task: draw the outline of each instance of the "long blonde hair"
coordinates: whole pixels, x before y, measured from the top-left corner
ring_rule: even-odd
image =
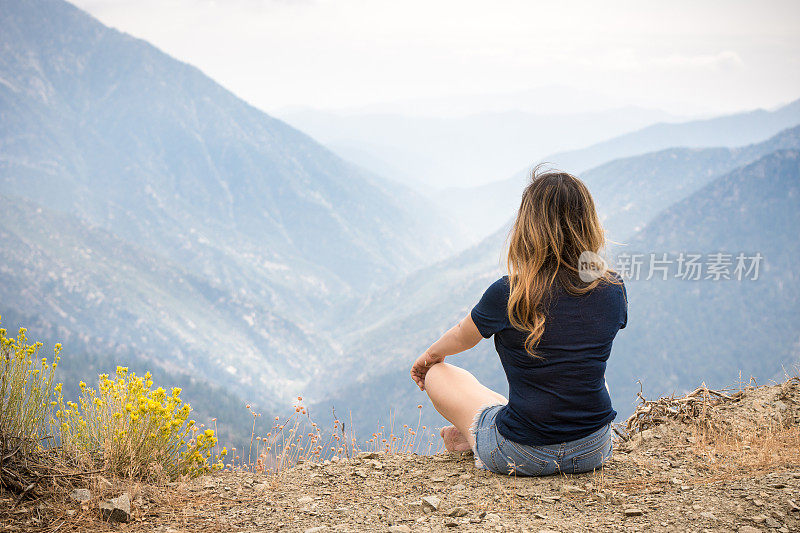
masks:
[[[607,270],[588,282],[583,281],[579,273],[579,259],[584,251],[599,253],[605,246],[604,232],[594,206],[594,202],[585,184],[576,177],[564,172],[551,170],[542,173],[539,166],[533,170],[530,184],[524,190],[519,210],[510,234],[507,264],[509,273],[510,293],[507,310],[510,322],[517,329],[528,332],[525,343],[526,351],[536,357],[535,349],[544,331],[548,301],[554,290],[556,284],[572,295],[581,295],[590,291],[603,281],[617,282]]]

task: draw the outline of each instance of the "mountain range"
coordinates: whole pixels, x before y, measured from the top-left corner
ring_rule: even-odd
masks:
[[[448,225],[409,190],[373,177],[339,158],[302,133],[246,104],[195,68],[172,59],[145,42],[106,27],[69,4],[53,0],[38,0],[22,3],[5,0],[1,13],[3,55],[0,61],[3,155],[2,193],[25,197],[47,206],[77,216],[183,264],[192,271],[250,291],[289,308],[277,286],[313,294],[365,288],[419,267],[420,262],[446,255],[452,231],[439,235],[429,229]]]
[[[320,354],[337,354],[337,343],[314,328],[338,298],[366,291],[445,256],[459,245],[456,227],[409,188],[374,177],[333,154],[306,135],[248,105],[195,68],[171,58],[145,42],[105,26],[68,3],[57,0],[1,1],[0,8],[0,189],[4,238],[1,313],[18,312],[51,326],[58,324],[99,340],[113,338],[119,345],[143,352],[165,371],[180,366],[263,404],[290,397],[321,369]]]
[[[666,155],[680,159],[682,157],[669,149],[687,148],[687,154],[696,149],[715,147],[732,147],[757,143],[784,130],[800,123],[800,99],[791,103],[771,111],[759,110],[714,118],[677,123],[658,123],[581,149],[549,155],[538,161],[548,167],[558,168],[579,176],[588,182],[600,183],[602,179],[616,171],[614,166],[606,168],[602,177],[593,175],[605,164],[614,161],[629,161],[637,155],[667,150]],[[531,166],[504,179],[476,187],[454,187],[443,190],[435,198],[436,202],[455,218],[473,239],[479,239],[489,235],[511,218],[518,207],[519,196],[530,174]],[[659,165],[642,170],[649,172],[660,172]],[[666,162],[668,166],[674,162]]]
[[[352,428],[365,437],[393,411],[397,420],[416,421],[421,403],[426,425],[442,423],[409,379],[408,368],[414,357],[467,312],[487,286],[502,274],[502,246],[523,179],[485,191],[480,202],[463,201],[460,221],[404,183],[378,176],[345,160],[304,133],[248,105],[195,68],[175,60],[145,42],[105,26],[61,0],[0,1],[0,293],[3,327],[28,326],[30,336],[66,346],[61,366],[66,387],[121,365],[153,373],[160,384],[180,386],[205,421],[215,415],[236,440],[249,435],[247,401],[264,414],[280,412],[301,393],[323,420],[332,410],[352,414]],[[781,109],[676,125],[658,124],[607,142],[570,160],[600,163],[582,173],[612,238],[618,242],[609,254],[695,251],[764,254],[762,278],[751,282],[629,281],[630,326],[621,334],[609,364],[609,382],[620,413],[638,378],[653,392],[690,386],[703,379],[712,384],[729,384],[737,371],[767,379],[798,360],[792,326],[798,312],[792,258],[797,255],[798,167],[800,120],[797,102]],[[504,393],[505,378],[489,342],[456,359],[490,386]],[[479,226],[483,238],[469,247],[462,227]]]

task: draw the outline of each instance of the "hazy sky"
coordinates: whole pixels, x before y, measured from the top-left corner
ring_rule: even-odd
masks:
[[[147,40],[168,53],[199,68],[250,103],[270,112],[294,106],[334,109],[422,99],[417,108],[420,113],[434,112],[450,99],[468,101],[478,112],[483,108],[526,107],[535,111],[565,111],[582,104],[584,109],[630,104],[659,108],[680,114],[717,113],[757,107],[772,107],[800,97],[800,1],[674,0],[596,1],[496,1],[447,0],[75,0],[76,4],[107,24]],[[540,97],[523,101],[518,93],[553,84],[566,88],[534,92]]]

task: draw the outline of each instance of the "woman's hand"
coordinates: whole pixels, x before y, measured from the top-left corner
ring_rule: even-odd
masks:
[[[422,392],[425,390],[425,377],[430,367],[437,363],[444,361],[445,357],[456,354],[474,347],[482,338],[480,333],[473,321],[469,313],[458,324],[450,329],[438,340],[427,349],[423,354],[419,356],[412,366],[410,375]]]
[[[444,357],[432,355],[427,349],[426,352],[419,356],[412,366],[410,373],[412,378],[420,389],[422,391],[424,391],[425,377],[430,367],[437,363],[444,361]]]

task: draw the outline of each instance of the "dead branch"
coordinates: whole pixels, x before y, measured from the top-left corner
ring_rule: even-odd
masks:
[[[647,400],[643,395],[640,382],[640,391],[636,394],[640,401],[633,414],[624,422],[613,429],[624,440],[629,440],[635,434],[672,420],[687,422],[691,421],[704,423],[708,423],[708,409],[719,404],[738,400],[744,393],[743,389],[732,393],[730,389],[713,390],[708,388],[704,384],[684,396],[677,397],[673,395],[668,397],[662,397],[655,400]]]

